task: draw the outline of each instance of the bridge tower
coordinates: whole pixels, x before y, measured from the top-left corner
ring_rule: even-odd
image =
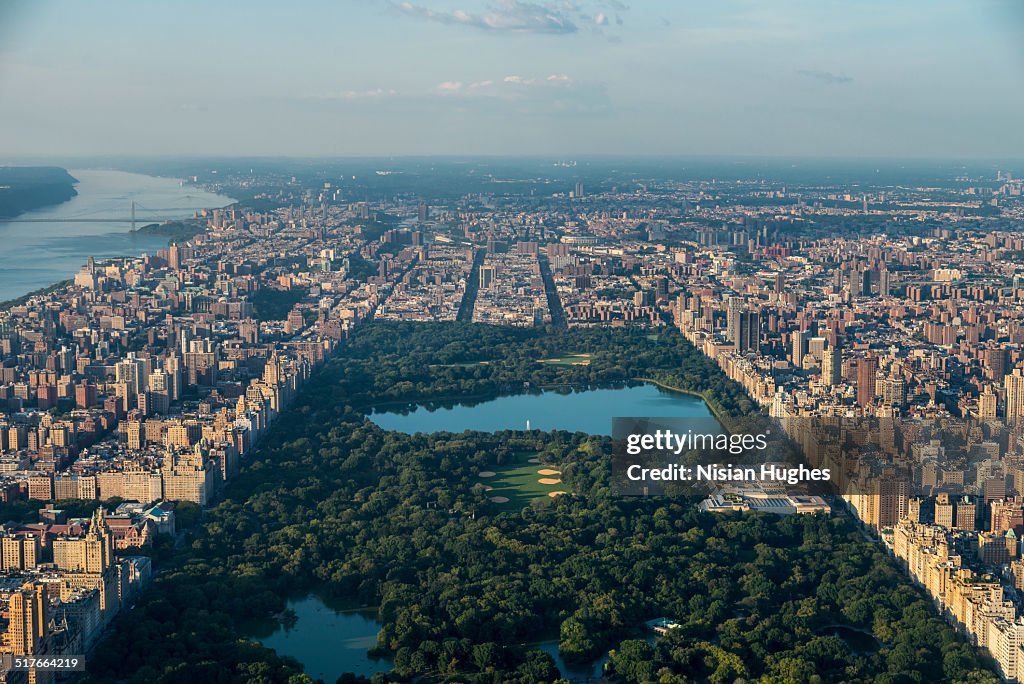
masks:
[[[136,209],[136,204],[134,200],[131,203],[131,227],[130,229],[133,234],[136,230],[136,217],[135,213]]]

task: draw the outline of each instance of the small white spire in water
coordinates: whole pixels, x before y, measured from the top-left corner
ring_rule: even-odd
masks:
[[[526,429],[528,432],[531,428],[530,427],[530,421],[528,418],[526,421]]]

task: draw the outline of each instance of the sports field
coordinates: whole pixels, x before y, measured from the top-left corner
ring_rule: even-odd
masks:
[[[549,497],[555,491],[564,493],[567,489],[561,479],[561,472],[554,468],[536,463],[529,463],[525,455],[522,462],[506,467],[480,473],[480,482],[491,489],[486,494],[494,505],[504,510],[517,510],[529,505],[533,499]]]
[[[583,353],[573,354],[567,353],[558,356],[546,359],[542,359],[537,362],[541,363],[559,365],[590,365],[590,353]]]

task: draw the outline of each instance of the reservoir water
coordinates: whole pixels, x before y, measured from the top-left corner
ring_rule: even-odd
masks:
[[[700,397],[669,391],[652,384],[645,383],[631,386],[563,392],[550,391],[504,396],[474,403],[428,404],[408,410],[387,408],[374,411],[368,418],[384,429],[406,433],[473,430],[478,431],[524,430],[528,420],[530,429],[578,431],[598,435],[611,435],[612,418],[633,416],[710,418],[714,416]]]
[[[91,255],[98,259],[154,253],[167,245],[167,238],[133,234],[128,222],[52,222],[32,223],[0,221],[0,301],[6,301],[72,277]],[[68,170],[79,181],[75,188],[79,194],[67,202],[22,214],[18,219],[84,219],[129,217],[133,199],[139,206],[137,212],[138,226],[161,222],[155,219],[179,219],[191,217],[196,210],[218,208],[233,203],[233,199],[186,185],[177,180],[109,170]]]

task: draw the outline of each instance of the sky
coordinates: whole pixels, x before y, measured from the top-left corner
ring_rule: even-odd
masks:
[[[992,159],[1024,159],[1024,3],[1019,0],[397,0],[101,2],[8,0],[0,3],[0,163],[19,157],[65,157],[94,155],[173,156],[627,155],[673,155]]]

